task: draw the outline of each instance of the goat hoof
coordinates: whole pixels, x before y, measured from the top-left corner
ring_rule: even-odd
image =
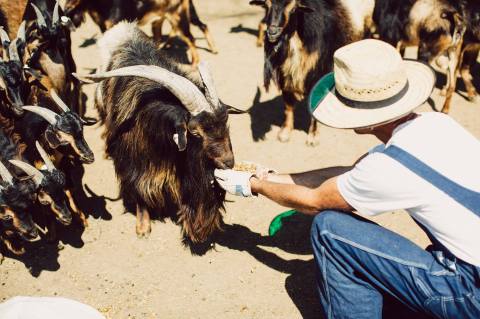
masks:
[[[474,96],[467,96],[467,99],[468,101],[473,103],[476,102],[477,98],[477,95],[472,95]]]
[[[318,145],[319,143],[319,138],[317,134],[308,134],[307,137],[306,145],[309,146],[313,147]]]
[[[148,239],[151,233],[151,227],[149,224],[147,225],[142,224],[137,226],[136,230],[137,238],[142,239]]]
[[[288,142],[290,139],[291,134],[291,130],[287,128],[283,127],[285,128],[281,128],[280,132],[278,134],[278,140],[283,143]]]
[[[0,266],[2,264],[5,258],[4,257],[0,252]]]

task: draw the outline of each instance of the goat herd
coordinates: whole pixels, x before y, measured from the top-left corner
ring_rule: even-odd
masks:
[[[83,126],[96,124],[96,119],[86,118],[80,82],[99,82],[95,94],[95,103],[104,131],[107,155],[112,159],[120,185],[120,194],[126,207],[137,213],[136,233],[140,238],[151,233],[150,213],[171,218],[180,224],[185,241],[192,244],[205,242],[222,227],[225,193],[214,180],[214,168],[233,168],[234,160],[228,126],[228,114],[241,112],[223,103],[217,95],[212,77],[206,64],[200,61],[190,29],[191,24],[198,26],[205,35],[212,53],[218,52],[207,26],[199,18],[192,0],[66,0],[63,11],[56,0],[0,0],[0,12],[2,59],[0,63],[1,104],[0,109],[0,240],[14,254],[25,253],[24,242],[37,238],[40,230],[42,239],[56,240],[55,223],[70,225],[73,216],[83,227],[87,226],[86,215],[79,209],[77,193],[82,189],[82,165],[93,163],[94,156],[83,136]],[[334,51],[343,45],[368,37],[378,38],[393,44],[402,52],[408,44],[419,46],[418,58],[447,70],[446,98],[442,111],[448,112],[458,73],[462,77],[470,100],[477,96],[470,72],[480,49],[480,3],[474,0],[253,0],[249,4],[265,7],[265,16],[260,24],[258,45],[264,45],[264,84],[267,89],[272,81],[281,91],[286,107],[284,123],[278,137],[281,142],[287,142],[293,129],[293,106],[303,100],[318,79],[332,69]],[[71,51],[70,33],[83,22],[87,12],[105,34],[97,42],[102,62],[95,74],[77,74]],[[176,35],[188,45],[192,64],[182,64],[163,46]],[[307,145],[316,145],[318,136],[318,124],[312,120],[307,139]],[[162,42],[162,25],[166,19],[172,27],[166,42]],[[151,21],[153,39],[147,36],[137,27]]]

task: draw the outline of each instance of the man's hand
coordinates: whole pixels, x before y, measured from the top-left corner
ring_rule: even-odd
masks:
[[[249,172],[241,171],[237,171],[230,169],[225,170],[217,169],[214,172],[215,177],[220,186],[229,193],[237,196],[250,197],[252,196],[250,178],[255,175]]]

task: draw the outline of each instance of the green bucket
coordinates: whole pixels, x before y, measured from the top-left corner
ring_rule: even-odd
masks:
[[[284,224],[284,220],[287,219],[292,216],[297,214],[299,213],[295,210],[290,210],[277,215],[271,222],[269,228],[269,236],[275,236],[276,233],[282,228]]]

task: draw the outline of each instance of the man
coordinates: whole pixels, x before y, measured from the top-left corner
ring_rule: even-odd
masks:
[[[439,318],[480,318],[480,166],[480,142],[453,120],[444,114],[428,113],[417,114],[412,111],[430,97],[435,81],[434,73],[428,66],[416,61],[404,61],[393,46],[377,40],[365,40],[342,47],[334,54],[334,72],[322,78],[311,92],[309,103],[313,116],[322,123],[337,128],[352,128],[359,134],[373,134],[383,143],[358,160],[353,168],[337,176],[339,169],[332,169],[334,175],[329,178],[324,170],[300,174],[282,175],[269,174],[261,178],[246,172],[216,170],[217,181],[230,193],[243,196],[259,193],[282,205],[294,208],[303,213],[316,215],[312,226],[311,239],[318,272],[318,289],[325,318],[382,318],[383,296],[390,295],[415,311]],[[405,238],[349,212],[355,211],[362,215],[371,216],[404,208],[428,234],[434,244],[427,252]]]

